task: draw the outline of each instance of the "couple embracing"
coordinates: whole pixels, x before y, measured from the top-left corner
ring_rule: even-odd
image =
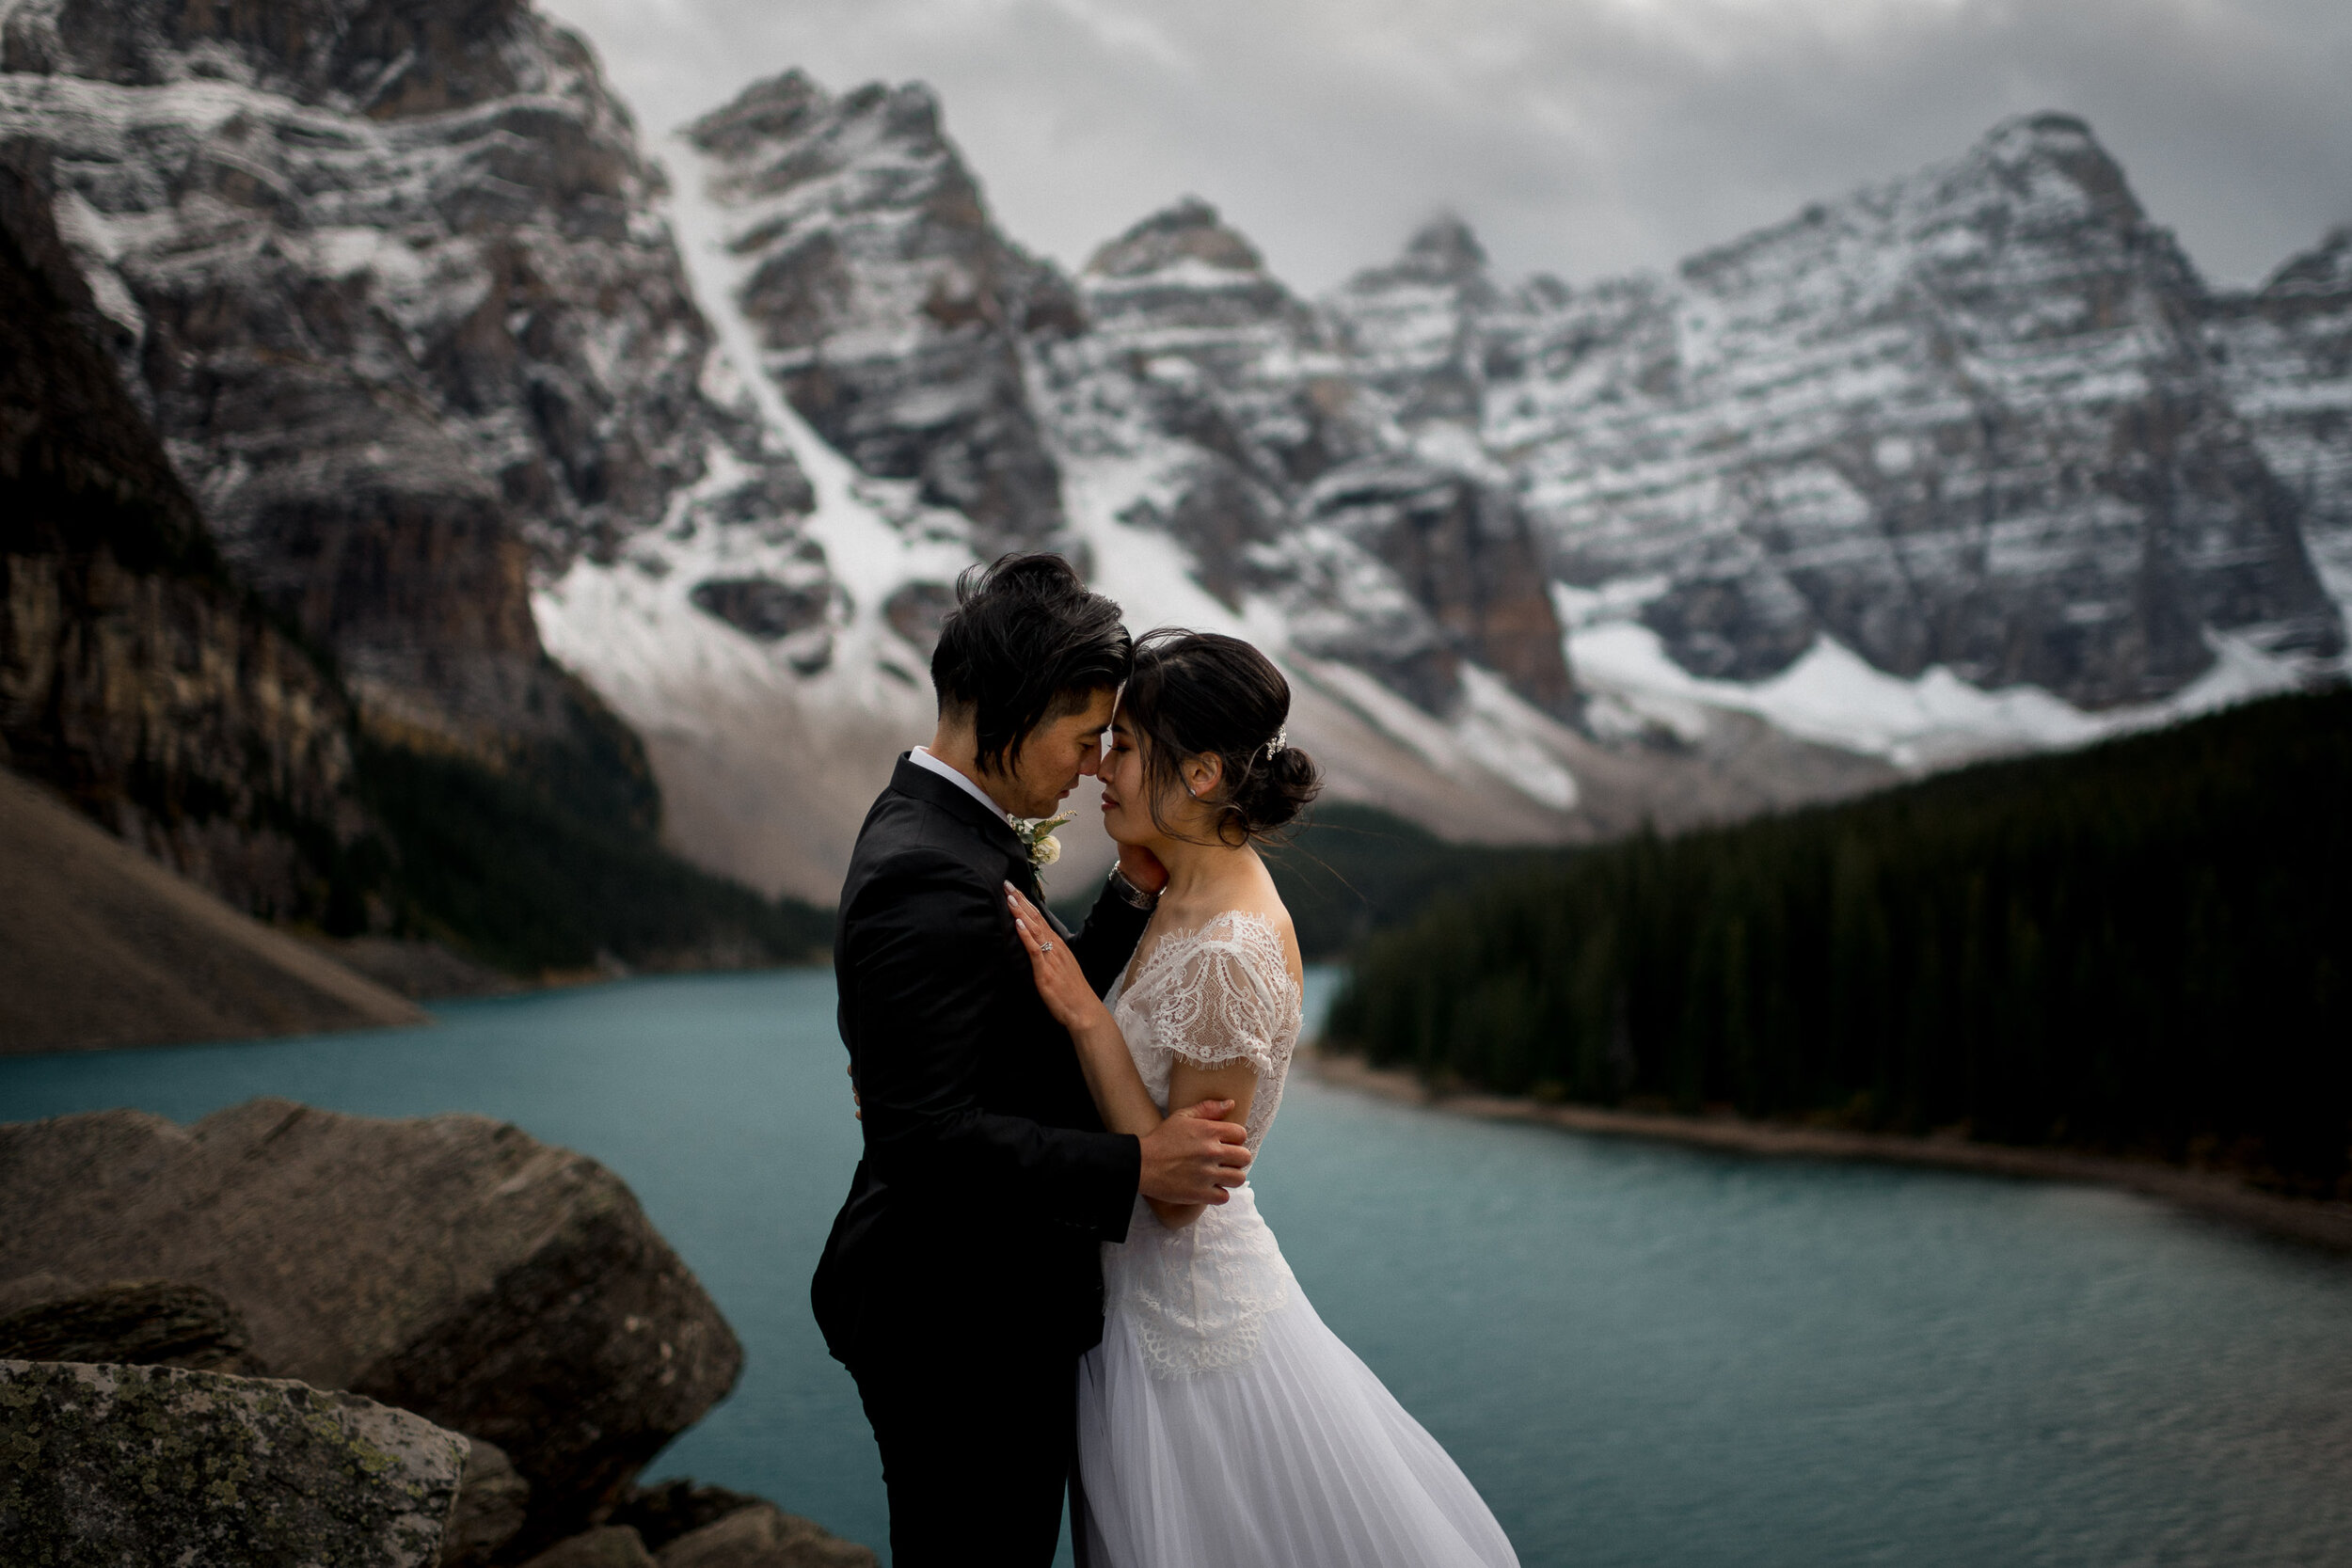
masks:
[[[813,1301],[830,1349],[853,1373],[882,1453],[897,1568],[1052,1561],[1067,1487],[1079,1561],[1099,1568],[1486,1568],[1517,1563],[1505,1536],[1456,1465],[1315,1315],[1257,1210],[1246,1176],[1274,1117],[1301,1022],[1300,960],[1291,922],[1253,841],[1292,818],[1318,788],[1313,763],[1285,739],[1289,688],[1275,665],[1245,641],[1213,634],[1156,631],[1132,642],[1114,603],[1088,590],[1060,557],[1025,554],[966,576],[931,660],[941,716],[933,742],[904,756],[865,821],[843,892],[835,953],[841,1029],[862,1110],[865,1152],[814,1280]],[[1046,818],[1087,773],[1101,777],[1104,826],[1120,853],[1082,929],[1072,933],[1046,911],[1022,821]]]

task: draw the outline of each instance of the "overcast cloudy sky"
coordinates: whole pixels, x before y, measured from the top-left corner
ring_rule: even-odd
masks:
[[[1656,265],[1786,215],[1806,201],[1954,155],[2006,114],[2052,107],[2088,118],[2158,219],[2172,226],[2214,279],[2251,282],[2352,214],[2352,0],[541,0],[589,36],[648,131],[659,134],[729,97],[748,80],[798,65],[835,90],[873,79],[931,83],[1002,223],[1016,239],[1074,265],[1118,229],[1185,192],[1215,201],[1294,285],[1313,292],[1391,254],[1413,225],[1441,207],[1462,213],[1507,273],[1550,270],[1572,281]]]

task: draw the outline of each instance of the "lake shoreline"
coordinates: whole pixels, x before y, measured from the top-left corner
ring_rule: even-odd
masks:
[[[1317,1081],[1387,1100],[1486,1120],[1530,1123],[1587,1135],[1649,1139],[1751,1157],[1912,1165],[2031,1180],[2072,1182],[2118,1188],[2166,1201],[2186,1211],[2334,1252],[2352,1254],[2352,1203],[2287,1197],[2263,1191],[2239,1178],[2144,1161],[1979,1143],[1955,1137],[1919,1136],[1793,1126],[1732,1118],[1634,1112],[1480,1093],[1434,1091],[1407,1071],[1372,1068],[1360,1058],[1317,1051],[1302,1053]]]

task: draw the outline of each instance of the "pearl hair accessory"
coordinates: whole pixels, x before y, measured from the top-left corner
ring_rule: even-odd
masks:
[[[1268,760],[1288,749],[1287,729],[1284,725],[1262,749],[1264,755]]]

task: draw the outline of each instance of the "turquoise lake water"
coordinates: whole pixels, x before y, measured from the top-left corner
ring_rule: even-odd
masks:
[[[1904,1170],[1755,1161],[1453,1118],[1296,1082],[1255,1175],[1263,1209],[1317,1308],[1465,1466],[1532,1567],[1743,1568],[2352,1565],[2352,1262],[2265,1241],[2105,1191]],[[438,1026],[410,1031],[0,1061],[0,1121],[127,1104],[185,1121],[260,1093],[371,1116],[485,1113],[598,1158],[623,1176],[737,1327],[749,1359],[738,1391],[651,1468],[757,1492],[877,1546],[886,1531],[878,1465],[848,1376],[825,1355],[806,1305],[806,1282],[857,1154],[828,973],[670,978],[441,1006]]]

